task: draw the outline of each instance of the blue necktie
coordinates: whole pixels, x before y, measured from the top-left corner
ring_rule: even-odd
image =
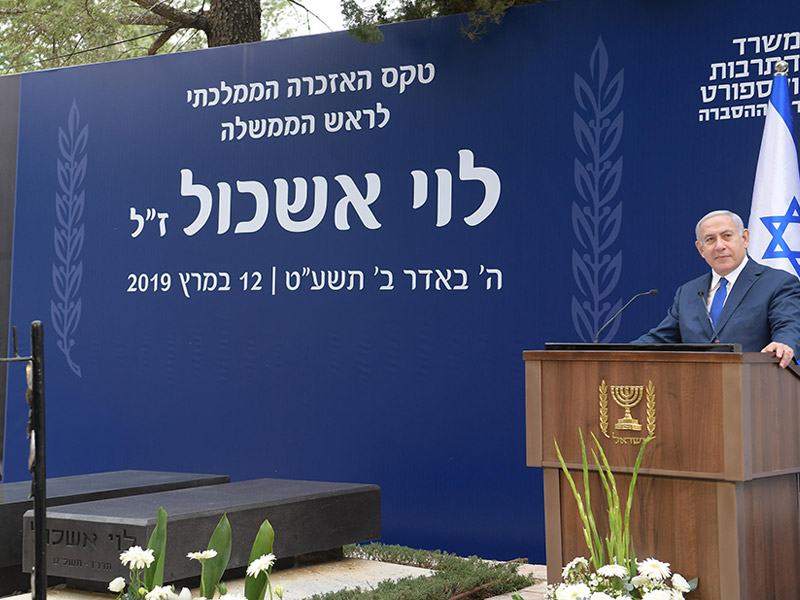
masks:
[[[724,304],[728,292],[727,289],[728,282],[723,276],[720,280],[718,289],[715,294],[709,311],[710,316],[715,326],[716,325]]]

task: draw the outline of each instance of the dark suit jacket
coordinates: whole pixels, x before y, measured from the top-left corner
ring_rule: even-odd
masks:
[[[716,327],[721,343],[740,343],[744,352],[758,352],[772,341],[788,344],[798,356],[800,349],[800,282],[798,278],[784,271],[761,265],[750,258],[730,291]],[[633,343],[706,343],[715,341],[714,335],[706,307],[711,281],[711,272],[679,287],[665,319],[654,329],[637,339]]]

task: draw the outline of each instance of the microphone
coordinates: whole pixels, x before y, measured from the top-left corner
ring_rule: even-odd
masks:
[[[719,337],[714,323],[710,316],[709,309],[706,304],[705,294],[702,290],[698,291],[698,295],[701,299],[704,305],[705,312],[712,329],[714,335],[714,339],[715,343],[720,343]]]
[[[594,339],[594,343],[598,343],[599,336],[604,329],[609,325],[638,297],[646,295],[655,296],[659,293],[657,289],[651,289],[651,290],[644,292],[636,294],[621,308],[598,330]]]

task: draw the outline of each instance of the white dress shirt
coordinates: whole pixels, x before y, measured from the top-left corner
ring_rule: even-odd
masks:
[[[726,302],[729,296],[735,282],[749,259],[746,255],[744,259],[736,269],[727,275],[725,277],[728,282],[728,294],[725,299]],[[712,278],[711,285],[706,306],[709,311],[714,297],[719,288],[720,279],[724,277],[712,270]]]

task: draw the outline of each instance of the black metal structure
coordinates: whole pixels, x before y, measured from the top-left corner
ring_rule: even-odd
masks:
[[[37,320],[31,324],[31,355],[26,357],[19,356],[17,346],[16,328],[13,328],[13,357],[0,358],[1,363],[26,363],[26,376],[27,380],[26,399],[29,406],[29,417],[27,432],[30,444],[28,467],[32,475],[31,496],[33,500],[35,547],[35,558],[31,581],[32,600],[45,600],[47,583],[46,552],[46,480],[44,390],[44,346],[42,322]]]

